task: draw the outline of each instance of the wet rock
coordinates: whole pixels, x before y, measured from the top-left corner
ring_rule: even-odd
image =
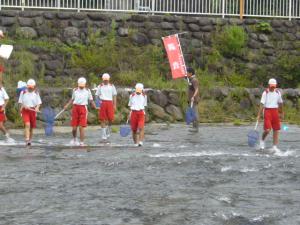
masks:
[[[183,23],[184,22],[189,24],[190,23],[197,23],[198,22],[197,18],[193,17],[184,17],[183,19]]]
[[[151,16],[149,17],[150,21],[157,23],[161,23],[163,21],[163,17],[162,16],[158,16],[154,15],[155,16]]]
[[[109,19],[106,15],[99,13],[89,13],[87,14],[90,19],[94,21],[108,21]]]
[[[45,61],[45,65],[46,69],[50,70],[51,71],[56,71],[57,69],[61,69],[63,66],[62,62],[59,60],[53,60],[49,61]]]
[[[170,30],[174,29],[174,27],[173,23],[166,22],[162,22],[161,24],[161,28],[164,30]]]
[[[58,12],[57,14],[57,18],[60,19],[70,19],[72,17],[72,13],[64,12]]]
[[[252,104],[249,98],[244,98],[242,99],[241,99],[240,103],[240,107],[243,109],[250,109],[252,106]]]
[[[174,92],[170,92],[168,95],[168,103],[176,106],[179,106],[180,102],[178,94]]]
[[[259,40],[263,42],[268,42],[269,40],[268,36],[264,34],[260,34],[258,37]]]
[[[141,33],[135,33],[137,34],[133,34],[133,36],[131,38],[132,41],[138,45],[143,46],[141,45],[145,45],[149,43],[149,39],[148,38],[145,34]]]
[[[65,38],[68,39],[66,38],[79,37],[79,32],[78,28],[74,27],[68,27],[64,29],[64,33],[63,33]]]
[[[169,22],[170,22],[174,23],[179,21],[179,18],[176,16],[165,16],[164,19],[164,21]]]
[[[282,95],[284,95],[289,99],[294,99],[299,97],[299,93],[297,89],[285,89],[282,91]]]
[[[210,95],[214,98],[221,101],[222,100],[228,96],[229,94],[229,88],[223,87],[221,88],[214,88],[211,90],[210,91]]]
[[[252,49],[259,49],[261,47],[261,43],[252,39],[248,42],[248,47]]]
[[[207,26],[212,24],[212,22],[210,18],[204,18],[200,17],[198,21],[198,24],[201,26]]]
[[[297,38],[295,37],[297,36],[291,33],[287,33],[286,35],[287,39],[291,41],[295,41]]]
[[[156,118],[168,121],[172,121],[174,119],[171,116],[166,113],[162,107],[158,105],[153,103],[149,103],[148,108],[150,113]]]
[[[117,32],[120,37],[127,37],[129,33],[129,32],[128,28],[124,28],[120,27],[120,29],[119,27]]]
[[[160,38],[161,36],[161,31],[157,29],[152,29],[148,31],[148,36],[151,38]]]
[[[18,19],[20,26],[25,27],[31,27],[33,24],[33,19],[29,18],[27,18],[19,17]]]
[[[244,22],[246,25],[253,25],[257,24],[258,20],[254,19],[245,19]]]
[[[56,18],[56,13],[54,12],[44,12],[44,14],[43,15],[45,19],[52,20]]]
[[[131,21],[138,22],[143,22],[147,20],[146,17],[145,17],[141,15],[132,15],[131,17]]]
[[[149,96],[151,101],[158,105],[162,107],[165,107],[168,103],[168,98],[162,91],[158,90],[156,90],[149,92]]]
[[[244,21],[236,18],[230,18],[229,20],[229,24],[234,25],[241,25],[245,22]]]
[[[87,17],[86,13],[73,13],[72,16],[74,19],[79,20],[84,20],[86,17],[87,19]]]
[[[8,10],[1,10],[0,12],[0,16],[3,17],[15,17],[16,15],[16,11]]]
[[[193,23],[188,25],[189,29],[193,32],[196,32],[200,30],[200,27],[196,24]]]
[[[211,25],[206,25],[208,26],[204,26],[200,28],[202,30],[200,31],[209,32],[214,30],[214,27]]]
[[[250,39],[258,40],[258,35],[255,33],[250,33],[249,35]]]
[[[35,19],[34,17],[34,22],[35,26],[39,26],[43,24],[44,22],[44,21],[43,17],[36,17]]]
[[[166,108],[166,112],[170,114],[176,121],[182,121],[183,119],[183,114],[181,109],[180,108],[173,105],[168,105]]]
[[[16,29],[16,34],[20,37],[31,39],[32,39],[37,37],[37,33],[33,28],[29,27],[20,27]]]
[[[3,17],[1,18],[2,24],[2,26],[11,26],[15,24],[16,20],[14,17]]]
[[[275,28],[281,27],[283,22],[283,20],[272,20],[271,22],[271,26]]]

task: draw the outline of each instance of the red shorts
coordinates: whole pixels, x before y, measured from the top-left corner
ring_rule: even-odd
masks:
[[[6,120],[6,116],[4,111],[2,111],[2,106],[0,106],[0,122],[5,122]]]
[[[38,114],[34,111],[26,109],[23,108],[21,113],[23,120],[24,124],[29,123],[31,128],[36,128],[36,114]],[[33,110],[35,109],[33,108],[32,108]]]
[[[109,101],[103,100],[101,102],[101,106],[99,110],[99,120],[102,121],[108,121],[112,122],[114,119],[114,108],[113,101]]]
[[[130,120],[131,128],[133,132],[137,132],[138,129],[140,129],[144,128],[145,120],[145,112],[142,110],[138,111],[132,111],[131,114]]]
[[[84,105],[73,105],[72,111],[72,115],[71,126],[74,127],[80,126],[82,127],[86,127],[87,125],[87,121],[88,111],[86,106]]]
[[[278,110],[279,109],[275,108],[273,109],[265,109],[264,112],[264,130],[268,130],[272,129],[275,130],[279,130],[281,129],[280,124],[280,120]]]

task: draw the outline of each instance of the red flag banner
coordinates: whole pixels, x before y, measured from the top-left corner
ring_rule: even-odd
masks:
[[[179,39],[177,34],[176,34],[174,35],[173,35],[165,37],[162,38],[167,54],[169,60],[170,68],[171,66],[172,77],[173,79],[182,78],[186,76],[186,67]]]

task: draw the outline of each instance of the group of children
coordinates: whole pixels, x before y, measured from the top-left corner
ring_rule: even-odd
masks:
[[[110,75],[106,73],[102,75],[102,83],[97,87],[96,96],[101,104],[98,108],[96,105],[91,91],[87,86],[87,81],[84,77],[78,78],[78,86],[73,90],[72,97],[64,107],[66,111],[70,105],[72,105],[71,122],[73,139],[71,141],[70,145],[75,145],[84,146],[85,134],[84,130],[87,126],[88,110],[87,106],[90,104],[95,109],[99,110],[99,119],[101,124],[102,136],[102,140],[105,141],[110,137],[111,129],[111,124],[113,123],[115,111],[117,108],[117,91],[114,85],[110,81]],[[42,103],[40,95],[36,87],[36,83],[33,79],[29,79],[26,84],[26,88],[20,92],[18,103],[20,104],[20,111],[25,127],[25,139],[26,145],[31,145],[33,134],[33,129],[36,128],[36,117],[40,110]],[[147,105],[147,97],[145,93],[143,84],[137,83],[135,87],[135,91],[130,95],[129,100],[130,113],[128,117],[131,127],[135,146],[142,146],[144,138],[145,108]],[[9,134],[4,126],[4,122],[6,121],[5,109],[8,102],[9,98],[4,88],[0,87],[0,129],[4,134],[9,142],[14,141]],[[77,138],[77,132],[79,128],[79,142]]]

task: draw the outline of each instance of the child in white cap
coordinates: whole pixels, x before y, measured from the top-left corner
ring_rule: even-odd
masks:
[[[78,87],[74,89],[73,90],[72,98],[70,100],[64,107],[65,111],[67,109],[69,105],[73,104],[72,113],[72,118],[71,122],[73,139],[72,139],[70,144],[73,145],[77,145],[84,146],[85,133],[84,130],[87,126],[87,123],[88,111],[87,107],[90,101],[94,108],[96,108],[95,101],[94,103],[93,98],[90,88],[89,90],[86,86],[87,80],[83,77],[82,77],[78,79]],[[78,144],[77,137],[77,132],[79,126],[80,137],[80,141]]]
[[[2,85],[0,85],[0,129],[3,133],[5,135],[6,139],[7,142],[10,143],[14,142],[14,141],[10,136],[7,130],[4,125],[5,122],[7,118],[6,117],[6,107],[9,100],[9,97],[6,91]]]
[[[273,146],[272,150],[274,151],[278,151],[279,150],[277,146],[279,142],[279,132],[281,128],[280,123],[280,117],[283,118],[283,102],[282,97],[280,92],[277,88],[276,90],[277,85],[277,81],[273,78],[268,81],[269,86],[263,93],[262,95],[261,102],[257,118],[258,122],[260,119],[261,114],[263,111],[264,119],[264,132],[262,136],[262,138],[260,142],[260,149],[264,149],[265,147],[265,140],[267,136],[273,128]]]
[[[134,144],[137,146],[143,146],[144,136],[145,115],[145,108],[147,105],[147,97],[144,92],[144,87],[142,83],[137,83],[135,87],[135,92],[129,96],[129,102],[128,106],[129,106],[131,111],[130,114],[130,121]]]
[[[100,99],[101,103],[99,111],[99,119],[101,124],[102,132],[102,140],[106,140],[110,135],[110,127],[114,119],[114,114],[117,108],[117,92],[115,86],[111,83],[110,82],[110,75],[107,73],[103,73],[102,78],[103,82],[97,87],[96,96]]]
[[[25,137],[26,145],[31,145],[32,138],[33,136],[33,131],[35,127],[36,129],[36,118],[37,112],[41,111],[40,110],[40,107],[42,103],[39,93],[36,88],[36,84],[35,80],[31,79],[30,78],[27,82],[27,89],[20,92],[19,103],[21,106],[21,113],[22,117],[25,127]]]

